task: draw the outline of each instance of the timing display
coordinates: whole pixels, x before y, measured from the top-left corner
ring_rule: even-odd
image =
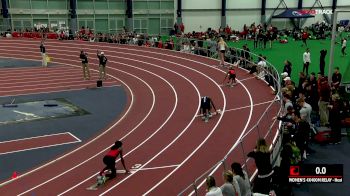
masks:
[[[306,182],[313,183],[339,183],[343,182],[343,165],[341,164],[304,164],[302,165],[294,165],[290,166],[289,177],[289,182],[294,183],[302,183]]]

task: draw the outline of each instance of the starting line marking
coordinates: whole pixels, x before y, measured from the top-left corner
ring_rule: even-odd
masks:
[[[252,107],[249,105],[248,106],[244,106],[236,108],[228,109],[223,112],[228,112],[244,109]],[[257,106],[266,104],[274,102],[279,100],[280,99],[276,98],[273,100],[268,101],[255,104],[252,106]],[[217,112],[213,112],[212,115],[217,115]],[[204,116],[200,114],[195,117],[199,117]]]
[[[138,169],[143,165],[141,164],[134,164],[129,171],[131,172],[129,173],[136,173],[134,172],[138,171],[153,170],[160,169],[171,168],[179,166],[177,165],[179,164],[173,165],[162,166],[154,167],[144,168]],[[117,170],[117,173],[125,173],[125,170]]]

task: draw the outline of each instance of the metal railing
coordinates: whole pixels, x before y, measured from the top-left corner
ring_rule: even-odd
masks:
[[[229,165],[233,162],[241,162],[243,167],[247,172],[250,177],[250,180],[255,179],[256,171],[253,159],[248,158],[247,155],[255,147],[255,143],[248,142],[246,138],[257,140],[259,138],[265,138],[270,145],[271,153],[271,160],[274,165],[281,150],[282,135],[280,131],[282,125],[277,121],[271,119],[282,111],[282,106],[280,86],[280,80],[279,73],[273,65],[266,60],[266,67],[257,67],[258,72],[256,77],[266,81],[273,88],[276,95],[274,99],[269,103],[264,112],[253,126],[242,135],[233,145],[223,158],[216,163],[206,171],[194,179],[193,183],[192,183],[177,195],[183,195],[187,194],[192,195],[198,195],[205,182],[207,176],[212,175],[221,176],[222,172],[218,172],[219,168],[223,171],[228,169]],[[191,43],[191,50],[188,52],[213,58],[217,57],[216,47],[215,42],[210,41],[185,39],[181,39],[175,43],[176,50],[180,51],[183,50],[183,43]],[[243,68],[248,68],[251,66],[257,66],[257,63],[253,60],[258,60],[259,56],[251,52],[246,51],[239,48],[230,48],[225,55],[225,60],[233,63],[240,60],[240,66]],[[246,54],[250,58],[244,58]]]
[[[205,179],[209,175],[217,175],[221,176],[222,172],[218,172],[219,168],[223,168],[221,171],[227,170],[229,165],[233,162],[241,162],[244,170],[246,170],[251,181],[253,180],[257,172],[253,160],[247,157],[248,152],[252,151],[256,143],[248,142],[246,138],[257,140],[259,138],[265,138],[270,145],[272,163],[274,163],[278,157],[281,149],[282,134],[281,133],[281,124],[276,120],[272,120],[272,118],[279,114],[282,110],[283,107],[281,99],[282,98],[279,73],[276,69],[270,62],[266,61],[266,67],[258,67],[256,61],[259,57],[259,56],[251,52],[238,48],[230,47],[225,56],[226,62],[233,63],[240,61],[239,66],[243,68],[247,68],[251,66],[257,66],[257,72],[256,77],[264,81],[272,87],[275,95],[274,99],[269,102],[264,103],[260,103],[261,105],[268,104],[263,113],[252,127],[241,134],[241,135],[222,159],[218,161],[211,167],[197,177],[194,176],[194,181],[181,191],[178,195],[183,195],[187,194],[192,195],[198,195],[202,189]],[[214,59],[218,57],[215,41],[209,41],[193,39],[169,37],[175,40],[167,42],[163,39],[161,48],[166,48],[172,50],[204,56]],[[160,41],[159,37],[138,38],[125,36],[126,37],[119,37],[115,35],[107,35],[106,41],[111,43],[118,44],[136,45],[141,46],[156,47],[160,48]],[[97,36],[94,41],[101,41]],[[249,128],[247,124],[245,128]]]

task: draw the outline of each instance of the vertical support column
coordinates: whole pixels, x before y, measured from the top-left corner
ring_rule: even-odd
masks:
[[[262,2],[261,7],[261,24],[265,24],[266,22],[266,0],[261,0],[261,4]]]
[[[303,0],[298,0],[298,8],[300,11],[303,7]],[[301,20],[300,19],[296,20],[298,21],[297,27],[299,28],[297,29],[300,29],[302,25],[301,24]]]
[[[1,0],[2,6],[2,11],[3,21],[3,25],[2,30],[5,31],[9,29],[11,29],[10,20],[8,12],[7,0]]]
[[[226,20],[226,0],[221,0],[222,4],[221,15],[221,26],[222,28],[226,27],[226,23],[227,25]]]
[[[298,0],[298,9],[302,9],[303,5],[303,0]]]
[[[176,18],[177,24],[181,24],[182,22],[182,0],[177,0],[177,13],[176,11],[177,15],[177,20]]]
[[[336,38],[337,30],[336,23],[337,25],[337,18],[338,12],[334,11],[336,12],[333,12],[333,20],[332,35],[331,42],[330,57],[328,71],[328,83],[331,84],[332,80],[332,75],[334,60],[334,54]]]
[[[133,6],[132,2],[133,4],[132,0],[127,0],[126,10],[127,20],[127,30],[130,31],[134,31],[133,18]]]
[[[78,28],[77,25],[77,12],[76,14],[77,6],[77,0],[70,0],[70,29],[74,35]]]
[[[334,13],[337,7],[337,0],[332,0],[332,11],[333,13],[331,17],[331,21],[333,21]]]

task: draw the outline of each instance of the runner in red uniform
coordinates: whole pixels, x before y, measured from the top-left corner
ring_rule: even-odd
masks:
[[[229,70],[226,75],[224,79],[224,83],[227,77],[228,75],[229,77],[229,82],[228,80],[227,85],[232,87],[237,84],[236,79],[236,73],[234,67],[235,66],[230,66]]]
[[[109,179],[115,178],[116,176],[116,169],[115,165],[116,159],[119,155],[122,164],[127,174],[129,172],[126,167],[125,164],[123,157],[122,146],[123,145],[121,141],[116,141],[114,145],[113,145],[108,153],[104,156],[103,161],[103,162],[106,166],[100,173],[101,177],[103,175],[104,171],[109,170],[111,170],[111,174],[107,174],[106,177],[109,177]]]

